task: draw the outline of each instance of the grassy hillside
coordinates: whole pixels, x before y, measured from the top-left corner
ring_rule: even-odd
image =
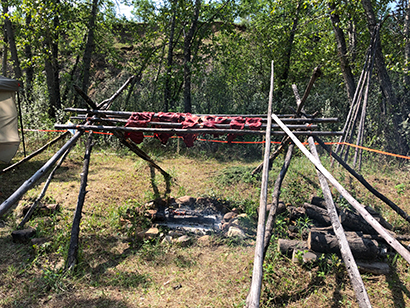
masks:
[[[135,232],[143,228],[144,220],[130,228],[122,222],[127,210],[138,208],[157,196],[152,186],[157,186],[159,195],[165,191],[164,181],[158,173],[153,179],[147,164],[125,150],[98,146],[93,150],[86,198],[81,226],[79,264],[74,275],[70,276],[62,272],[67,252],[73,215],[77,200],[84,147],[82,140],[75,148],[57,173],[46,195],[45,202],[61,204],[61,210],[53,216],[38,214],[27,224],[37,229],[37,237],[47,237],[48,243],[35,245],[13,243],[11,233],[20,221],[19,207],[35,199],[42,189],[42,183],[30,190],[21,201],[18,208],[0,222],[0,307],[242,307],[249,287],[252,269],[254,236],[244,240],[232,239],[213,234],[207,242],[195,241],[190,247],[162,244],[162,238],[142,241],[135,240]],[[260,153],[253,153],[254,159],[245,159],[238,149],[222,146],[209,151],[198,146],[188,151],[165,151],[153,146],[149,151],[152,157],[173,176],[171,196],[176,197],[187,195],[195,197],[207,196],[224,203],[227,208],[235,207],[249,215],[251,224],[255,222],[259,193],[260,181],[250,177],[250,171],[261,162]],[[262,298],[264,307],[357,307],[354,294],[345,270],[336,256],[325,257],[314,267],[301,267],[276,251],[275,243],[278,237],[286,237],[286,228],[289,223],[285,214],[276,219],[275,235],[266,259]],[[410,304],[410,277],[407,263],[400,257],[392,256],[387,260],[391,268],[391,274],[384,276],[366,274],[362,276],[373,307],[404,307]],[[409,164],[392,164],[379,157],[365,161],[363,174],[374,186],[406,211],[410,213],[410,191]],[[281,198],[286,204],[297,206],[309,201],[313,195],[321,195],[315,171],[308,161],[297,152],[284,182]],[[354,181],[338,165],[330,168],[328,158],[323,154],[325,165],[362,204],[374,206],[393,226],[397,233],[410,234],[409,225]],[[57,148],[53,148],[14,171],[0,176],[0,203],[4,200],[46,161]],[[282,162],[282,155],[275,162],[270,175],[270,191]]]

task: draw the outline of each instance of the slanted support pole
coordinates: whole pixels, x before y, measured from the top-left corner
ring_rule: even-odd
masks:
[[[45,195],[46,192],[56,171],[61,165],[65,159],[68,155],[72,148],[70,146],[60,159],[56,166],[54,168],[50,173],[39,196],[37,198],[33,203],[21,222],[18,227],[18,229],[22,229],[27,221],[28,221],[36,208],[38,204]]]
[[[271,121],[273,93],[274,71],[272,60],[271,69],[271,79],[269,100],[268,113],[268,121],[266,129],[265,146],[265,151],[263,167],[262,178],[260,201],[257,232],[257,237],[255,247],[254,265],[250,290],[246,302],[246,308],[258,308],[260,299],[263,271],[264,247],[265,224],[266,214],[267,193],[268,189],[269,167],[269,160],[271,136]]]
[[[73,221],[71,234],[70,243],[66,265],[66,270],[69,271],[73,270],[77,262],[79,234],[80,230],[80,223],[82,214],[82,210],[84,203],[85,199],[88,176],[89,167],[92,147],[93,146],[92,137],[92,132],[90,132],[88,137],[81,176],[81,180],[80,189]]]
[[[319,66],[314,68],[313,73],[309,82],[306,88],[303,96],[302,99],[298,99],[297,102],[296,116],[298,116],[301,112],[303,108],[309,94],[312,88],[315,81],[320,77],[322,73]],[[288,143],[290,139],[288,135],[282,139],[281,143],[275,151],[274,151],[269,159],[269,166],[271,167],[274,159],[275,159],[284,148],[287,143]],[[259,173],[262,169],[262,164],[261,164],[252,171],[252,175]]]
[[[358,303],[360,308],[366,308],[371,307],[370,301],[352,253],[349,246],[343,227],[339,221],[338,216],[328,184],[326,179],[318,169],[317,172],[318,176],[326,203],[327,210],[336,236],[337,237],[341,255],[345,264]],[[317,152],[315,143],[313,137],[310,136],[308,139],[310,150],[313,155],[317,160],[320,163],[319,157]]]
[[[322,166],[320,162],[311,154],[297,138],[276,115],[272,113],[272,118],[286,133],[298,147],[302,152],[316,167],[329,181],[339,192],[357,211],[384,239],[390,246],[394,249],[410,264],[410,252],[403,247],[396,239],[385,230],[357,200],[333,177],[327,169]]]
[[[18,189],[7,199],[0,205],[0,218],[6,213],[8,209],[16,203],[29,189],[33,187],[36,182],[45,174],[46,174],[62,155],[71,147],[72,147],[83,133],[83,131],[77,131],[65,145],[41,168],[29,179],[22,184],[19,189]]]
[[[403,210],[397,205],[389,199],[374,188],[365,180],[363,176],[358,173],[353,169],[346,163],[334,152],[319,138],[315,136],[314,138],[316,142],[318,142],[320,146],[324,149],[352,175],[363,185],[374,195],[391,207],[392,209],[408,222],[410,223],[410,216]]]

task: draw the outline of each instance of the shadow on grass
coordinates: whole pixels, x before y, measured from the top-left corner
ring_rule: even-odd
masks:
[[[324,278],[317,276],[313,276],[311,280],[308,285],[304,289],[291,293],[286,293],[279,295],[273,297],[263,301],[263,307],[283,306],[287,306],[300,300],[308,297],[312,294],[314,294],[318,287],[325,285]]]
[[[96,267],[92,267],[88,262],[82,262],[78,267],[78,274],[87,278],[92,286],[113,286],[127,288],[148,287],[151,282],[149,275],[132,272],[118,270],[116,267],[130,256],[135,254],[142,249],[142,245],[138,247],[130,247],[121,252],[111,252],[109,248],[110,244],[118,241],[118,239],[111,236],[105,237],[91,236],[93,237],[86,239],[99,248],[91,253],[87,253],[86,260],[97,260],[102,258],[106,261],[99,263]]]
[[[410,297],[410,293],[408,289],[406,287],[401,281],[399,276],[397,272],[397,268],[395,267],[391,267],[391,271],[390,274],[386,275],[386,280],[388,284],[388,286],[391,291],[393,299],[393,305],[392,307],[398,308],[402,308],[406,307],[406,304],[404,296],[405,294],[409,299]]]

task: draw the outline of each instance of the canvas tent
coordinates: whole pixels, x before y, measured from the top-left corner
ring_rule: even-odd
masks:
[[[15,101],[15,94],[19,87],[18,81],[0,76],[0,161],[9,163],[16,153],[20,142],[18,131],[17,112]]]

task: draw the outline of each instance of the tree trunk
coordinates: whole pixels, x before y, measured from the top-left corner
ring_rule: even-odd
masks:
[[[184,112],[188,113],[192,113],[191,90],[191,71],[192,73],[191,67],[192,63],[191,62],[191,51],[193,40],[194,34],[196,30],[198,22],[201,5],[201,0],[195,0],[195,9],[194,14],[192,18],[192,22],[190,27],[184,38]]]
[[[168,46],[167,65],[166,70],[164,90],[164,111],[167,112],[169,108],[174,109],[174,103],[172,98],[171,89],[171,78],[173,61],[174,37],[175,28],[177,11],[177,7],[178,1],[171,1],[171,7],[173,12],[170,25],[170,30]]]
[[[58,47],[59,33],[59,28],[60,24],[58,11],[54,16],[53,23],[53,28],[46,36],[45,40],[45,44],[51,52],[47,52],[45,59],[45,68],[47,81],[47,85],[49,94],[49,106],[48,113],[51,118],[55,118],[56,114],[56,110],[61,109],[60,85],[59,74],[59,70],[58,55],[59,51]],[[60,1],[56,0],[56,5],[58,9]]]
[[[299,21],[300,18],[299,15],[300,10],[301,6],[300,1],[298,1],[294,16],[292,27],[290,31],[289,36],[287,41],[283,58],[284,68],[283,72],[278,77],[278,81],[279,89],[277,95],[279,101],[282,98],[283,94],[283,88],[285,87],[286,81],[287,81],[290,69],[291,58],[293,47],[294,40]]]
[[[375,64],[377,69],[380,86],[383,94],[386,100],[388,110],[387,114],[392,115],[393,131],[389,131],[388,127],[385,131],[386,136],[386,140],[390,141],[387,148],[391,151],[397,151],[405,156],[409,152],[409,147],[405,139],[400,135],[400,125],[402,121],[402,117],[396,96],[394,92],[392,84],[386,68],[380,39],[380,35],[378,31],[376,31],[376,41]],[[377,26],[377,20],[373,10],[372,4],[370,0],[362,0],[362,5],[365,11],[369,30],[372,35],[374,34]]]
[[[21,71],[20,62],[18,56],[17,50],[14,33],[13,29],[12,24],[7,14],[8,14],[8,6],[7,2],[3,0],[2,2],[3,6],[3,13],[5,13],[6,14],[4,20],[5,28],[9,45],[11,55],[11,59],[13,63],[13,67],[15,76],[14,77],[21,82],[22,73]]]
[[[28,61],[29,59],[29,63],[27,66],[25,70],[25,91],[27,102],[29,103],[33,101],[32,96],[33,85],[34,75],[34,69],[32,63],[33,54],[31,46],[31,44],[26,44],[25,47],[25,56]],[[25,23],[27,28],[30,29],[31,27],[31,21],[32,19],[30,14],[27,14],[26,17]]]
[[[406,87],[409,88],[410,86],[410,68],[409,70],[410,62],[410,0],[408,0],[407,3],[405,10],[404,34],[405,38],[405,57],[404,78],[404,82]]]
[[[98,11],[98,0],[93,0],[92,5],[91,13],[89,21],[87,42],[85,48],[83,60],[84,69],[83,70],[83,75],[82,90],[86,93],[88,92],[89,80],[90,75],[91,57],[95,46],[94,39],[95,22]]]
[[[330,11],[330,17],[333,27],[336,39],[339,59],[342,72],[345,83],[348,96],[350,102],[352,102],[354,97],[355,91],[356,86],[355,85],[354,77],[352,72],[347,54],[347,50],[344,32],[339,26],[340,24],[340,20],[339,15],[334,13],[335,9],[336,9],[336,5],[332,3],[333,4],[329,4]]]

